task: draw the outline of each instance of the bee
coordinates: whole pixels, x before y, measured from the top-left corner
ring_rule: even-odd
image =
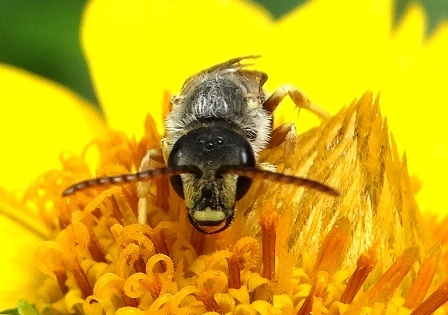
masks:
[[[258,162],[259,153],[267,147],[272,139],[283,139],[292,128],[291,124],[285,124],[272,131],[273,113],[284,97],[289,96],[297,107],[307,109],[323,119],[329,117],[328,113],[320,107],[311,103],[301,91],[290,85],[283,85],[269,96],[262,87],[267,80],[267,74],[247,68],[248,64],[243,61],[260,57],[252,55],[228,60],[197,73],[186,80],[179,94],[173,97],[170,102],[171,110],[165,119],[165,133],[161,143],[161,149],[148,150],[137,173],[91,179],[77,183],[69,187],[63,192],[63,197],[90,187],[111,184],[121,184],[129,182],[139,182],[137,191],[140,198],[138,211],[139,223],[146,223],[147,206],[144,197],[149,190],[147,181],[162,176],[167,176],[175,192],[184,199],[190,223],[200,232],[210,234],[221,232],[230,225],[234,216],[236,202],[242,198],[248,191],[254,178],[259,177],[267,180],[311,188],[335,196],[339,195],[336,190],[322,183],[309,179],[274,172]],[[154,162],[162,157],[166,167],[153,169]]]

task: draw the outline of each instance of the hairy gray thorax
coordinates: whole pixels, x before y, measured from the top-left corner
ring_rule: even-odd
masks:
[[[219,74],[207,74],[197,79],[193,80],[183,88],[180,94],[174,98],[173,110],[166,118],[165,124],[166,130],[165,135],[166,153],[168,154],[174,144],[184,133],[208,124],[212,119],[220,125],[225,124],[230,128],[247,138],[256,154],[268,144],[271,125],[271,116],[262,108],[263,94],[258,96],[259,87],[256,88],[257,94],[245,77],[238,76],[234,73],[221,73]]]
[[[241,117],[246,110],[247,112],[247,104],[245,101],[245,96],[241,88],[229,79],[219,78],[210,79],[197,86],[184,100],[186,114],[191,114],[198,118],[210,118],[208,117],[220,118]]]

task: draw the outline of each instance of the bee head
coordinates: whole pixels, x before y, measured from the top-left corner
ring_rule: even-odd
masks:
[[[160,177],[170,177],[171,184],[176,193],[185,200],[190,222],[198,231],[209,234],[217,233],[226,229],[230,224],[234,216],[235,202],[242,198],[248,191],[253,179],[258,177],[270,181],[314,189],[332,196],[339,196],[338,191],[320,182],[305,178],[273,172],[257,168],[254,153],[251,146],[246,138],[235,131],[221,126],[211,125],[211,126],[194,129],[181,137],[174,145],[169,155],[166,168],[147,170],[135,173],[89,179],[74,184],[68,187],[61,193],[64,197],[86,189],[107,185],[120,185],[128,183],[151,180]]]
[[[185,165],[196,171],[193,173],[171,176],[170,181],[177,194],[185,199],[189,219],[193,226],[200,231],[210,234],[224,230],[232,221],[234,213],[235,202],[243,197],[248,190],[252,181],[249,177],[221,172],[223,166],[238,166],[254,168],[256,163],[254,154],[251,145],[242,135],[228,128],[213,125],[208,127],[202,127],[192,130],[177,140],[168,158],[168,167],[173,168]]]

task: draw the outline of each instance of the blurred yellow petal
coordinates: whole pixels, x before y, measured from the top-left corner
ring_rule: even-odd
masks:
[[[429,211],[447,215],[448,211],[443,198],[445,182],[448,175],[448,140],[446,128],[446,118],[448,114],[448,95],[446,91],[446,75],[448,68],[448,23],[441,27],[425,42],[417,53],[415,58],[404,54],[406,65],[397,80],[398,84],[394,87],[392,83],[384,89],[382,96],[384,113],[388,116],[390,124],[400,148],[407,151],[410,174],[419,178],[422,182],[423,186],[417,197],[421,211]],[[412,12],[409,14],[422,16],[422,13]],[[400,101],[401,107],[393,106]],[[400,31],[405,31],[405,24]],[[414,11],[420,11],[420,8],[415,8]]]
[[[271,82],[274,86],[280,84],[280,80],[290,81],[304,89],[315,102],[323,105],[333,112],[337,111],[342,104],[348,104],[352,99],[354,95],[360,95],[366,90],[376,88],[371,84],[375,81],[376,73],[381,73],[382,64],[388,52],[384,48],[389,36],[391,20],[391,0],[381,0],[355,1],[349,0],[339,1],[321,0],[309,2],[293,11],[279,22],[276,26],[277,30],[276,34],[286,49],[277,51],[276,58],[277,70],[270,70],[276,72],[276,76]]]
[[[396,58],[394,76],[387,81],[382,91],[383,111],[387,117],[400,149],[407,152],[410,174],[419,178],[423,185],[421,191],[416,195],[421,211],[429,211],[447,215],[448,211],[442,198],[444,182],[448,175],[448,140],[446,133],[445,118],[448,114],[448,95],[445,90],[444,78],[448,70],[448,26],[440,27],[432,37],[424,41],[423,36],[424,32],[425,18],[422,8],[415,6],[408,13],[405,20],[400,26],[392,42],[392,57]]]
[[[0,98],[2,106],[2,114],[0,118],[0,132],[2,136],[2,163],[0,163],[0,186],[9,190],[24,188],[31,180],[46,170],[60,168],[59,156],[62,151],[69,150],[79,154],[88,141],[101,135],[105,128],[102,120],[89,104],[67,89],[45,79],[6,65],[0,65]]]
[[[0,224],[2,251],[0,262],[0,267],[2,271],[0,274],[0,310],[11,307],[16,305],[19,299],[25,298],[31,301],[37,299],[35,293],[44,279],[43,275],[40,273],[34,261],[34,252],[29,249],[36,248],[38,242],[42,240],[42,236],[28,226],[21,225],[7,217],[0,215]],[[18,203],[11,200],[4,191],[0,190],[0,213],[15,211],[22,211],[23,207],[18,206]]]
[[[189,1],[185,0],[173,1],[152,1],[140,0],[126,1],[97,0],[90,1],[85,12],[82,35],[84,49],[99,98],[110,126],[134,134],[141,135],[143,131],[141,122],[148,112],[158,121],[162,121],[161,105],[164,91],[175,93],[179,90],[186,78],[203,69],[205,65],[212,65],[235,56],[260,53],[258,43],[265,41],[271,23],[268,15],[254,4],[238,1]],[[157,127],[160,133],[163,129],[160,123]]]
[[[14,306],[20,298],[24,298],[32,300],[36,299],[36,291],[41,285],[43,279],[34,262],[34,252],[30,249],[35,248],[37,244],[46,234],[45,226],[36,213],[27,207],[20,199],[7,192],[24,189],[33,179],[46,170],[60,168],[59,156],[62,151],[69,150],[79,154],[88,141],[103,134],[105,128],[101,119],[91,106],[67,89],[45,79],[6,65],[0,65],[0,96],[2,107],[2,114],[0,118],[0,131],[2,135],[2,163],[0,163],[0,225],[2,245],[2,257],[0,266],[3,271],[0,275],[0,309]]]

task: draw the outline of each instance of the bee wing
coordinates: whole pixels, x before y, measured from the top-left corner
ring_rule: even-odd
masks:
[[[252,70],[248,70],[242,69],[244,70],[240,70],[240,73],[249,80],[249,81],[254,88],[259,88],[258,93],[264,95],[264,93],[262,88],[264,84],[267,80],[269,76],[265,73],[260,71]]]
[[[244,67],[252,65],[253,64],[242,64],[241,61],[249,59],[256,59],[260,57],[260,55],[248,55],[246,56],[238,57],[230,59],[226,61],[213,66],[206,69],[197,74],[197,75],[209,73],[217,71],[224,71],[229,69],[233,69],[238,70]]]
[[[253,64],[242,64],[241,61],[248,59],[255,59],[260,57],[260,55],[248,55],[246,56],[238,57],[230,59],[226,61],[213,66],[203,70],[191,76],[185,81],[183,85],[182,90],[192,81],[207,74],[214,72],[219,72],[229,70],[236,71]],[[246,71],[251,73],[252,71]],[[266,81],[264,79],[263,83]],[[253,71],[254,72],[258,71]]]

